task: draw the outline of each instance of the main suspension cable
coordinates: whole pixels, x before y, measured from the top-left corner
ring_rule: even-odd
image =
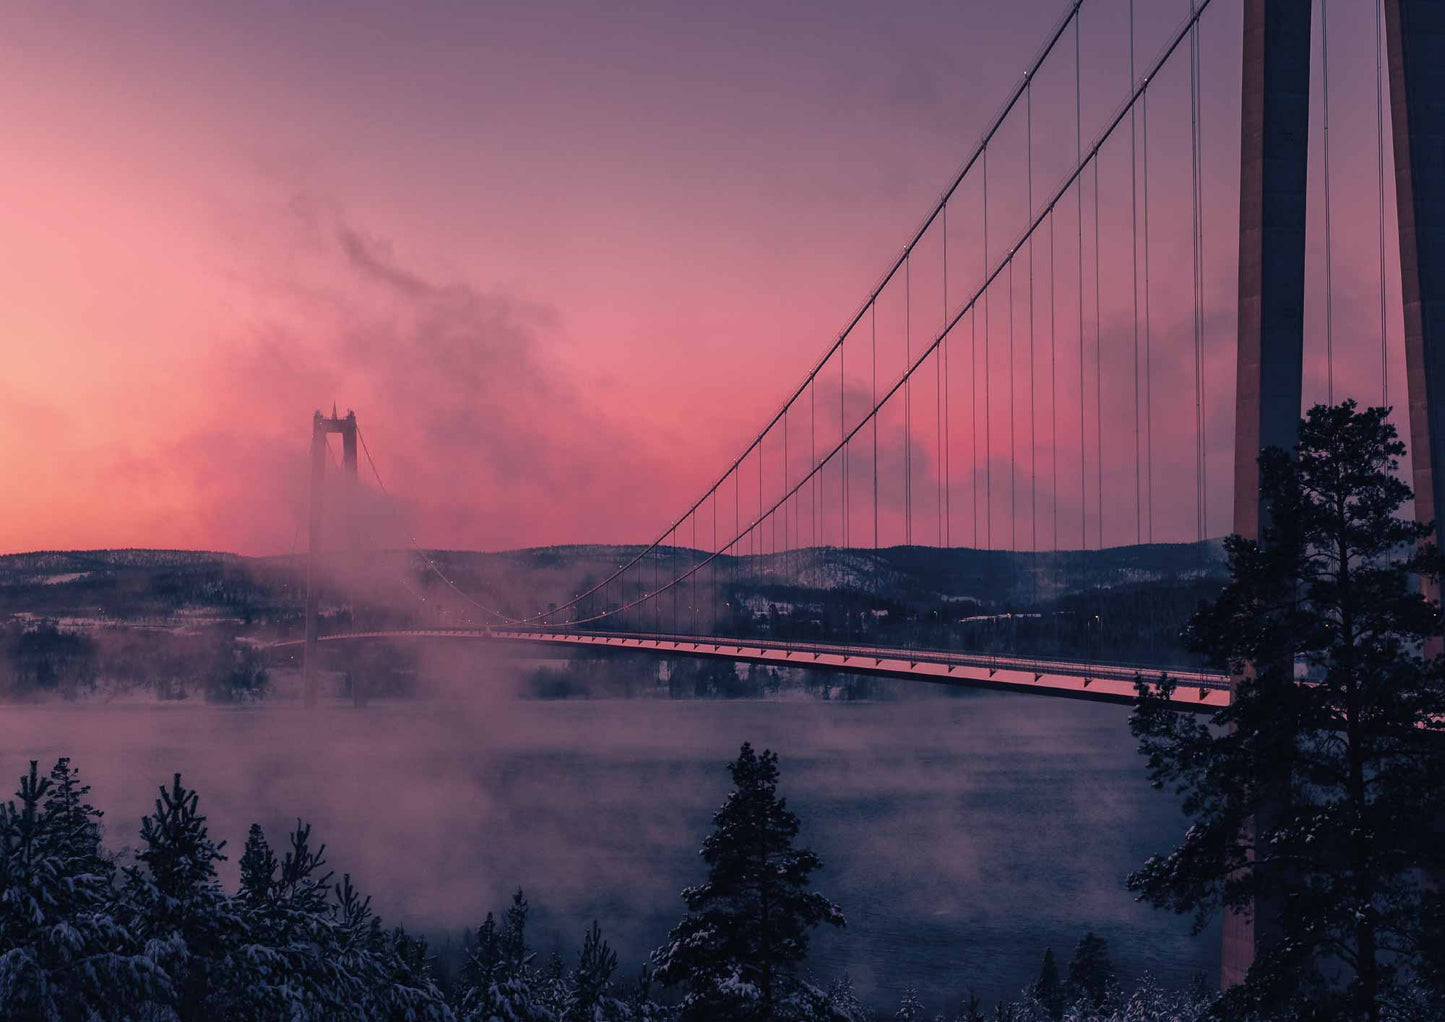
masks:
[[[1067,190],[1074,188],[1081,198],[1082,194],[1081,176],[1088,163],[1094,159],[1103,143],[1117,128],[1125,115],[1140,98],[1143,93],[1143,86],[1138,86],[1127,100],[1106,123],[1100,134],[1089,150],[1086,158],[1080,153],[1076,167],[1068,174],[1052,198],[1037,216],[1033,218],[1020,240],[1026,240],[1040,224],[1044,216],[1051,214]],[[1185,24],[1179,28],[1162,49],[1149,74],[1144,79],[1145,83],[1162,67],[1191,31],[1203,11],[1207,9],[1212,0],[1202,0],[1192,7],[1191,13]],[[963,315],[973,311],[979,297],[986,297],[987,288],[1004,268],[1002,264],[988,273],[972,300],[964,304],[948,325],[950,327]],[[941,337],[927,347],[918,358],[913,358],[910,353],[911,363],[905,373],[889,391],[883,395],[882,399],[885,403],[911,376],[926,355],[932,352],[933,348],[941,341]],[[524,620],[529,621],[537,621],[577,606],[580,600],[601,589],[608,579],[604,579],[586,592],[573,599],[543,614],[539,614]],[[1082,0],[1077,0],[1059,26],[1042,53],[1045,57],[1067,28],[1070,21],[1074,21]],[[622,574],[632,565],[638,563],[659,545],[660,539],[639,552],[632,561],[620,568],[610,578]],[[876,400],[873,411],[849,433],[850,438],[870,418],[874,418],[874,425],[876,430],[876,414],[879,406]],[[892,274],[904,266],[908,253],[911,249],[911,244],[908,250],[901,254],[891,271],[886,276],[891,279]],[[853,322],[857,323],[864,311],[869,311],[876,297],[876,288],[874,293],[859,311]],[[1076,98],[1076,131],[1081,139],[1081,120],[1080,101]],[[649,599],[680,580],[675,579],[666,586],[659,587],[658,591],[641,597],[642,600]],[[817,469],[829,459],[829,455],[816,465],[804,481],[813,479],[816,475]],[[965,167],[964,174],[983,151],[982,143],[974,156]],[[755,441],[739,458],[735,465],[744,457],[750,454],[759,441]],[[1079,47],[1077,23],[1075,25],[1076,33],[1076,64]],[[1025,90],[1026,82],[1021,82],[1017,94],[1022,95]],[[620,612],[627,608],[618,608],[599,616],[607,616],[612,613]],[[925,230],[927,225],[938,212],[937,207],[925,223]],[[962,173],[953,187],[945,194],[950,194],[962,179]],[[801,392],[801,387],[784,406],[796,398]],[[996,125],[990,132],[985,140],[992,137],[993,131],[998,130]],[[816,375],[816,368],[805,383],[811,382],[812,377]],[[1079,74],[1076,66],[1076,92]],[[574,619],[573,624],[586,622]],[[803,485],[801,480],[794,488],[795,492],[798,485]],[[875,503],[877,499],[876,487],[875,486]],[[1083,216],[1080,208],[1080,222]],[[831,354],[831,347],[825,357]],[[597,620],[596,616],[587,620]],[[710,487],[708,494],[713,491]],[[1080,268],[1082,273],[1082,259]],[[1082,287],[1080,296],[1082,300]],[[764,433],[770,426],[765,428]]]
[[[482,603],[458,587],[440,568],[432,557],[420,546],[415,537],[408,529],[408,540],[414,552],[418,554],[433,573],[450,589],[472,606],[506,623],[521,623],[522,619],[512,617],[494,608]],[[382,478],[367,444],[362,429],[357,425],[357,436],[369,467],[382,494],[390,499],[391,495]]]

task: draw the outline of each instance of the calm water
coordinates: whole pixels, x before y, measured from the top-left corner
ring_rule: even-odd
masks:
[[[296,816],[312,821],[336,871],[351,871],[385,918],[439,934],[475,924],[520,883],[534,908],[533,946],[574,957],[584,929],[596,916],[630,974],[681,913],[678,890],[702,876],[697,848],[729,784],[724,765],[744,739],[781,752],[783,791],[804,822],[803,837],[825,860],[816,886],[842,905],[849,927],[815,940],[812,967],[825,978],[848,970],[862,993],[883,1004],[913,981],[931,1008],[941,1010],[971,985],[987,1000],[1012,995],[1034,977],[1046,946],[1064,954],[1088,928],[1105,935],[1128,974],[1148,971],[1178,984],[1217,967],[1217,931],[1191,938],[1186,921],[1136,904],[1122,887],[1124,873],[1177,837],[1182,823],[1170,799],[1148,788],[1126,727],[1127,708],[1008,694],[973,693],[873,703],[602,701],[542,702],[487,698],[305,712],[293,707],[219,709],[196,705],[25,708],[0,710],[0,770],[16,777],[30,758],[75,757],[106,814],[108,844],[130,845],[159,785],[178,769],[199,792],[214,833],[231,840],[230,883],[248,823],[261,821],[276,844]]]

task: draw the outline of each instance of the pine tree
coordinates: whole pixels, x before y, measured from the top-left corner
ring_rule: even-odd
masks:
[[[897,1022],[921,1022],[924,1018],[924,1007],[918,999],[916,988],[910,984],[905,989],[898,1008],[894,1015]]]
[[[563,1015],[564,1022],[607,1022],[622,1018],[625,1013],[625,1006],[611,995],[611,978],[617,964],[617,956],[602,937],[599,924],[594,920],[584,939],[573,981],[573,988]]]
[[[289,838],[290,850],[279,862],[260,826],[252,824],[240,863],[241,885],[237,900],[244,940],[235,951],[227,990],[212,999],[268,1013],[302,1014],[316,1011],[319,1006],[354,1002],[367,989],[369,960],[352,946],[356,937],[337,924],[338,906],[333,903],[329,872],[324,872],[324,847],[314,852],[310,848],[311,828],[299,820]],[[342,952],[350,954],[349,967],[340,965]]]
[[[555,947],[550,954],[545,969],[541,970],[537,982],[537,995],[538,1001],[548,1013],[559,1018],[565,1014],[573,991],[571,980],[563,956]]]
[[[1108,953],[1108,943],[1106,939],[1090,932],[1079,941],[1075,948],[1067,969],[1068,985],[1071,995],[1076,998],[1082,998],[1096,1008],[1101,1007],[1109,1000],[1115,983],[1114,969]]]
[[[213,882],[216,875],[216,863],[227,858],[222,852],[226,842],[211,842],[206,824],[206,817],[198,812],[198,793],[182,786],[181,775],[176,773],[170,790],[161,787],[154,816],[143,817],[141,835],[145,847],[137,856],[137,860],[145,864],[156,888],[169,900],[181,901]]]
[[[239,984],[235,964],[228,961],[228,952],[244,931],[243,922],[216,880],[216,863],[224,860],[224,842],[211,841],[204,816],[198,811],[198,793],[183,786],[180,774],[175,774],[170,789],[161,787],[154,814],[142,818],[141,837],[144,846],[135,859],[144,866],[126,870],[127,906],[136,929],[149,943],[153,957],[175,985],[171,1007],[182,1022],[212,1018],[217,1012],[211,998],[222,988]]]
[[[633,1022],[663,1022],[672,1018],[672,1012],[655,1002],[652,996],[653,976],[649,962],[644,962],[639,971],[638,979],[632,986],[626,1000],[628,1014]]]
[[[461,985],[463,990],[473,993],[486,990],[505,975],[505,971],[497,925],[493,914],[489,912],[475,933],[461,972]]]
[[[1445,868],[1445,847],[1434,829],[1445,816],[1445,760],[1436,726],[1445,714],[1445,669],[1421,650],[1442,628],[1438,608],[1412,588],[1411,574],[1439,577],[1434,553],[1413,554],[1431,528],[1396,516],[1412,493],[1397,473],[1404,448],[1381,408],[1357,412],[1353,402],[1312,408],[1301,425],[1294,457],[1273,449],[1259,456],[1261,490],[1270,512],[1261,544],[1231,536],[1226,544],[1231,578],[1223,593],[1196,613],[1187,632],[1192,645],[1238,678],[1231,704],[1205,723],[1172,711],[1167,702],[1172,685],[1141,693],[1131,724],[1155,785],[1181,795],[1192,824],[1178,848],[1150,859],[1128,882],[1146,901],[1194,916],[1197,929],[1220,908],[1261,907],[1265,940],[1246,983],[1231,992],[1232,1011],[1374,1022],[1391,1009],[1429,960],[1423,924],[1440,908],[1437,896],[1421,887],[1418,872]]]
[[[71,766],[69,757],[60,757],[49,774],[49,790],[44,797],[43,812],[47,820],[44,839],[48,849],[72,861],[72,867],[109,881],[114,871],[113,865],[103,854],[101,846],[101,820],[104,813],[85,802],[91,787],[80,782],[78,772]]]
[[[278,862],[259,824],[252,823],[240,862],[241,880],[240,897],[254,907],[263,904],[270,898],[274,886]]]
[[[1050,1017],[1056,1020],[1061,1019],[1067,1002],[1067,994],[1060,977],[1055,958],[1051,948],[1047,948],[1041,966],[1040,974],[1031,991],[1033,998],[1043,1007]]]
[[[970,989],[968,995],[957,1016],[958,1022],[986,1022],[981,1002],[974,991]]]
[[[537,979],[531,966],[532,954],[526,943],[525,929],[529,905],[521,889],[515,892],[500,928],[490,912],[476,934],[475,944],[462,971],[459,1016],[469,1022],[556,1022],[537,989]]]
[[[818,1013],[826,1018],[840,1020],[840,1022],[873,1022],[874,1014],[857,995],[850,976],[846,973],[839,979],[834,981],[827,989],[824,1010]]]
[[[47,779],[40,776],[34,760],[21,780],[15,799],[0,806],[0,1018],[47,1020],[107,1018],[139,1012],[143,1005],[171,997],[170,979],[146,954],[139,938],[114,915],[113,868],[99,847],[99,812],[84,801],[89,787],[82,785],[66,759],[59,760]]]
[[[329,871],[321,872],[326,864],[324,844],[313,850],[311,846],[311,825],[298,820],[289,838],[290,848],[281,861],[275,891],[276,898],[295,910],[313,914],[321,911],[326,904],[333,874]]]
[[[382,960],[378,985],[384,994],[384,1017],[391,1022],[413,1022],[420,1019],[431,1019],[437,1022],[452,1022],[454,1016],[435,980],[427,941],[424,937],[411,935],[401,925],[392,929],[378,948]]]
[[[801,992],[796,970],[806,953],[809,930],[824,922],[841,927],[844,922],[840,909],[822,895],[808,890],[809,879],[822,863],[812,851],[792,847],[801,825],[776,792],[779,774],[776,754],[765,750],[760,757],[746,742],[729,768],[735,788],[714,817],[715,830],[703,843],[702,855],[709,868],[705,882],[682,893],[689,912],[673,929],[668,943],[653,953],[658,979],[668,985],[685,985],[687,990],[682,1007],[683,1022],[772,1020],[783,1014],[791,997]]]
[[[530,963],[530,954],[526,942],[526,922],[530,906],[522,889],[518,888],[512,896],[512,903],[505,913],[501,936],[502,953],[511,961],[514,970],[519,970]]]

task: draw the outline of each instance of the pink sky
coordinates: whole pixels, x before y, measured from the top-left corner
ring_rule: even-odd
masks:
[[[567,4],[10,6],[0,14],[0,122],[7,126],[0,172],[0,479],[0,551],[152,545],[285,553],[297,539],[311,410],[353,407],[388,484],[426,545],[489,549],[558,542],[647,540],[718,474],[827,345],[952,175],[1061,11],[1061,0],[1016,0],[1012,4]],[[1369,146],[1368,159],[1335,158],[1336,340],[1362,338],[1335,371],[1371,402],[1379,395],[1373,67],[1369,14],[1331,13],[1335,152]],[[1211,472],[1227,483],[1232,375],[1238,4],[1219,0],[1206,20],[1206,174]],[[1124,91],[1104,29],[1125,5],[1099,0],[1084,32],[1086,139]],[[1160,226],[1156,301],[1162,353],[1189,327],[1169,274],[1186,251]],[[1105,241],[1106,320],[1128,315],[1128,240]],[[1177,421],[1159,426],[1161,492],[1172,471],[1193,483],[1193,447]],[[1157,218],[1187,213],[1187,181],[1163,158],[1151,179]],[[1106,463],[1107,489],[1129,489],[1108,542],[1132,541],[1133,462]],[[1132,392],[1109,381],[1105,430],[1132,435]],[[1140,22],[1141,65],[1188,6]],[[968,285],[956,265],[974,227],[959,213],[949,247],[954,298]],[[1211,533],[1227,527],[1228,488],[1211,486]],[[1035,199],[1056,184],[1062,164],[1038,155]],[[1128,224],[1126,192],[1104,196],[1109,226]],[[1161,87],[1155,133],[1178,130]],[[1166,355],[1160,407],[1178,411]],[[1191,538],[1176,507],[1162,538]],[[1312,231],[1312,282],[1323,264],[1318,230]],[[1036,133],[1068,138],[1040,112]],[[1315,297],[1307,326],[1317,333],[1324,304]]]

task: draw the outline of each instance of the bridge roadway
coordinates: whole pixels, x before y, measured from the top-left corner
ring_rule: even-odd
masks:
[[[739,662],[834,671],[1110,702],[1132,702],[1137,680],[1156,682],[1165,672],[1143,665],[1039,659],[948,651],[811,642],[586,631],[429,628],[352,632],[319,636],[317,642],[328,645],[369,640],[464,640],[524,644],[547,647],[624,649],[660,655],[716,658]],[[1229,677],[1215,672],[1167,671],[1178,683],[1172,702],[1181,708],[1209,712],[1228,704],[1230,697]],[[272,644],[275,650],[302,648],[305,640],[295,639]]]

